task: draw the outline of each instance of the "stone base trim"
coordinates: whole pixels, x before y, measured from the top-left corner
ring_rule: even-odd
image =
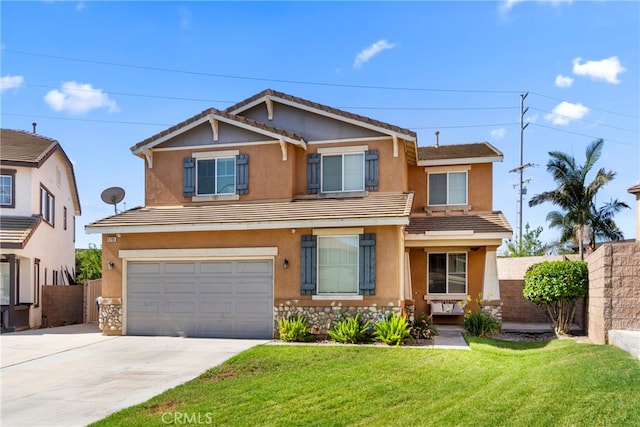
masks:
[[[357,306],[295,306],[281,305],[274,308],[274,333],[277,337],[278,329],[278,321],[283,318],[287,318],[291,316],[305,316],[312,334],[317,335],[326,335],[328,330],[334,322],[338,321],[343,317],[347,318],[356,316],[359,313],[364,323],[368,320],[374,322],[385,317],[390,313],[394,313],[398,315],[402,314],[402,307],[396,306],[386,306],[382,307],[372,306],[367,307]]]
[[[491,316],[498,320],[499,324],[502,325],[502,309],[503,303],[499,300],[494,300],[488,301],[484,300],[479,302],[480,308],[480,312]]]
[[[100,305],[98,320],[99,322],[99,328],[103,333],[105,335],[121,335],[122,333],[123,310],[121,298],[103,298]]]

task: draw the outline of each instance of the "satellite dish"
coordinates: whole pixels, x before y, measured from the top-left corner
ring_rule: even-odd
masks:
[[[119,187],[111,187],[104,190],[101,194],[101,198],[105,203],[114,205],[114,210],[116,214],[118,213],[117,208],[117,203],[121,202],[124,198],[125,194],[125,190]]]

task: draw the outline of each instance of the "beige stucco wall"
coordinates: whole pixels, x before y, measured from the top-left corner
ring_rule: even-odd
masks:
[[[177,233],[148,233],[121,235],[103,235],[103,275],[102,296],[106,298],[123,298],[123,261],[119,256],[119,250],[166,249],[219,248],[276,247],[279,253],[274,257],[274,304],[305,305],[323,306],[338,303],[338,301],[312,301],[312,296],[300,296],[300,240],[302,235],[311,234],[313,230],[308,228],[299,229],[232,231]],[[376,258],[377,262],[376,296],[365,296],[362,301],[350,301],[349,305],[399,305],[402,298],[400,283],[401,277],[402,230],[400,226],[387,226],[383,227],[364,227],[364,233],[376,233]],[[113,244],[107,241],[107,237],[116,237],[117,241]],[[283,263],[286,258],[289,262],[289,269],[283,269]],[[110,261],[114,263],[113,269],[109,270],[107,266]]]
[[[469,168],[468,173],[468,203],[471,207],[472,211],[485,212],[493,210],[492,201],[492,163],[469,164]],[[433,168],[414,166],[410,166],[408,172],[408,184],[410,189],[415,193],[413,206],[412,210],[414,214],[425,213],[424,209],[427,204],[427,178],[429,171]],[[440,165],[438,170],[442,170]]]
[[[632,330],[640,331],[640,243],[635,242],[631,243],[605,243],[587,258],[589,269],[588,322],[588,334],[590,339],[597,343],[606,343],[608,339],[608,331],[613,329]]]

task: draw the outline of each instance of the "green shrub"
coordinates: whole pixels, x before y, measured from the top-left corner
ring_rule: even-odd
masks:
[[[488,337],[499,331],[500,325],[497,319],[486,313],[467,311],[463,320],[463,326],[466,333],[473,336],[482,337]]]
[[[381,320],[380,320],[374,324],[375,330],[373,336],[376,341],[383,342],[389,345],[399,346],[405,338],[410,338],[411,326],[406,317],[397,315],[395,313],[391,313]]]
[[[279,319],[278,324],[278,329],[281,341],[290,342],[300,342],[309,341],[313,339],[308,326],[306,317],[302,316],[294,316]]]
[[[425,314],[421,314],[415,318],[411,323],[411,328],[410,335],[415,339],[432,339],[434,336],[439,335],[438,331],[435,325],[432,320],[432,318]]]
[[[583,261],[546,261],[531,266],[525,274],[523,293],[524,297],[536,304],[543,307],[554,326],[556,334],[566,334],[570,331],[575,313],[577,300],[585,296],[588,290],[588,270],[587,263]]]
[[[333,325],[333,329],[328,331],[328,334],[333,341],[344,343],[360,343],[369,341],[369,331],[371,327],[371,322],[367,321],[363,323],[361,316],[358,313],[356,316],[348,318],[343,318],[338,322]]]

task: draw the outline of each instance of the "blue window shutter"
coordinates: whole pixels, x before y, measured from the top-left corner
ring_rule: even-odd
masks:
[[[183,197],[190,197],[196,195],[195,180],[195,169],[196,162],[195,158],[188,157],[183,159]]]
[[[378,150],[370,150],[365,152],[365,190],[370,191],[378,191],[379,187],[379,154]]]
[[[321,155],[317,153],[311,153],[307,155],[307,194],[315,194],[319,193],[320,189],[320,167]]]
[[[248,170],[249,166],[249,154],[240,154],[236,156],[236,193],[239,195],[243,195],[248,194],[249,190],[248,184],[249,172]]]
[[[303,235],[301,238],[301,295],[316,295],[317,259],[317,237],[314,235]]]
[[[359,283],[359,295],[375,295],[376,269],[376,234],[361,234],[359,241],[359,268],[360,272]]]

